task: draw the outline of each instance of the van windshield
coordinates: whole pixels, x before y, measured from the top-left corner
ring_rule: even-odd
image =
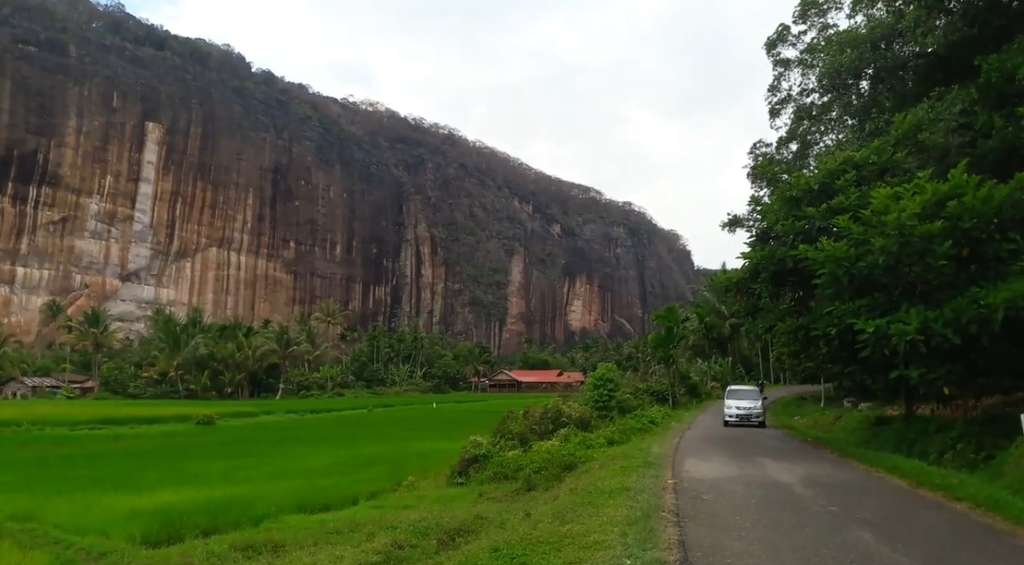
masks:
[[[756,389],[732,389],[727,391],[726,395],[726,399],[733,400],[747,400],[745,401],[761,400],[761,393]]]

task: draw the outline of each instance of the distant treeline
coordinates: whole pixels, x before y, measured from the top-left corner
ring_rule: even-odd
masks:
[[[500,368],[580,370],[591,374],[603,363],[615,364],[617,386],[636,403],[676,405],[682,397],[700,398],[736,379],[755,379],[750,367],[733,362],[743,347],[736,322],[707,294],[686,311],[673,305],[654,316],[655,333],[626,342],[592,338],[561,349],[525,343],[520,354],[496,359],[485,346],[415,329],[356,331],[350,322],[350,314],[333,301],[321,302],[312,314],[287,323],[266,321],[260,324],[210,321],[199,308],[181,314],[158,308],[148,318],[144,334],[136,336],[121,333],[105,309],[97,306],[72,317],[58,299],[49,300],[41,309],[42,327],[31,343],[19,343],[7,334],[0,334],[0,383],[22,376],[52,376],[67,372],[91,375],[98,380],[102,394],[139,398],[238,398],[334,395],[353,389],[384,389],[418,391],[468,390],[473,380]]]

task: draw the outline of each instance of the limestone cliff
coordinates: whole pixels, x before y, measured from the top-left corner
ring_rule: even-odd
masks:
[[[592,189],[550,177],[442,126],[406,117],[374,105],[324,97],[251,66],[240,54],[202,41],[179,38],[116,9],[100,9],[83,0],[0,0],[0,322],[24,336],[34,332],[39,305],[52,296],[66,301],[73,311],[103,303],[128,327],[139,327],[154,305],[201,306],[213,317],[249,320],[288,319],[331,297],[351,310],[360,324],[413,325],[475,339],[507,352],[529,338],[542,342],[565,342],[588,334],[629,335],[645,332],[650,311],[670,302],[688,300],[698,279],[689,253],[678,236],[659,228],[640,210],[606,199]]]

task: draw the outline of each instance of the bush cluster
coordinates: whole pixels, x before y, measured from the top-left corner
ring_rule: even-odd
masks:
[[[475,435],[468,441],[450,474],[450,481],[455,484],[465,484],[470,481],[487,482],[515,482],[525,490],[534,490],[555,484],[567,474],[593,458],[599,450],[624,443],[659,426],[670,417],[671,411],[663,407],[648,407],[610,421],[588,420],[594,425],[588,429],[582,429],[569,425],[560,427],[559,409],[551,410],[551,405],[574,406],[571,410],[587,411],[585,407],[574,402],[557,401],[546,406],[522,411],[512,418],[518,422],[546,416],[555,418],[544,427],[548,432],[529,435],[530,441],[525,445],[509,440],[507,435],[496,433],[489,439]],[[531,412],[531,416],[524,418],[522,412]]]
[[[671,410],[654,404],[642,405],[623,388],[621,371],[613,364],[602,364],[586,384],[582,395],[575,399],[560,398],[543,405],[510,412],[503,417],[490,438],[474,436],[466,443],[448,478],[454,484],[465,484],[470,481],[489,482],[501,481],[518,483],[524,490],[534,490],[555,484],[568,473],[591,459],[598,450],[625,442],[655,428],[669,418]]]
[[[205,413],[198,415],[194,422],[198,426],[213,426],[217,424],[219,417],[214,413]]]

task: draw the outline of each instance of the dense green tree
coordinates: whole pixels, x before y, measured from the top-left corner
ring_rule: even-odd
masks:
[[[750,336],[773,339],[775,358],[802,379],[828,378],[863,393],[902,398],[908,415],[920,399],[937,400],[1020,389],[1023,384],[1012,353],[1022,326],[1021,173],[1024,168],[1024,124],[1020,114],[1024,100],[1024,4],[999,0],[959,2],[888,2],[881,0],[801,0],[792,25],[781,25],[765,45],[775,73],[768,94],[769,110],[781,136],[774,142],[758,142],[751,150],[750,180],[754,191],[746,212],[729,218],[725,227],[749,233],[743,268],[716,289],[731,299]]]
[[[572,368],[572,362],[564,355],[551,346],[541,346],[531,341],[526,341],[521,352],[512,359],[510,365],[514,365],[516,368],[532,370],[555,369],[567,370]]]
[[[619,368],[611,363],[602,363],[589,377],[584,387],[583,394],[584,403],[600,417],[609,418],[616,416],[620,412],[623,375]]]

